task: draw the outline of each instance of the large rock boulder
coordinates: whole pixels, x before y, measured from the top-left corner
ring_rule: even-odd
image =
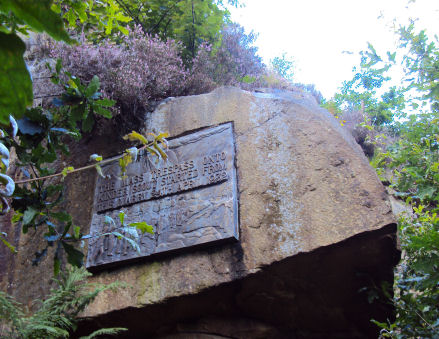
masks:
[[[393,312],[384,300],[373,299],[382,292],[376,288],[385,280],[392,287],[392,270],[399,257],[395,244],[395,222],[385,190],[355,140],[328,112],[317,105],[313,98],[302,92],[265,91],[252,93],[226,86],[204,95],[167,99],[146,117],[145,130],[157,132],[168,131],[171,136],[183,136],[195,131],[229,122],[233,123],[239,223],[239,241],[201,247],[122,265],[97,272],[92,278],[94,282],[109,283],[117,280],[128,283],[129,287],[120,291],[103,293],[85,312],[79,332],[101,326],[126,326],[131,329],[127,337],[206,338],[229,337],[239,338],[296,337],[375,337],[378,331],[370,322],[371,317],[383,321]],[[74,215],[86,225],[92,222],[93,189],[85,193],[83,187],[94,186],[95,174],[91,172],[79,182],[69,184],[67,192]],[[35,287],[22,285],[21,293],[25,294]],[[97,144],[100,148],[108,150],[106,143]]]

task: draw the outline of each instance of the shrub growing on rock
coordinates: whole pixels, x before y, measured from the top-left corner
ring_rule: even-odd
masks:
[[[252,32],[248,35],[244,33],[244,28],[238,24],[233,23],[224,26],[222,32],[222,42],[215,55],[215,70],[214,79],[216,83],[227,85],[238,85],[241,83],[256,82],[262,75],[265,68],[260,57],[257,54],[257,48],[253,46],[257,36]]]
[[[157,36],[145,35],[139,26],[130,31],[128,36],[120,36],[121,43],[117,44],[107,39],[96,45],[85,43],[74,46],[68,46],[61,44],[54,44],[51,52],[53,57],[62,59],[65,69],[79,77],[84,81],[90,81],[93,75],[97,75],[101,82],[101,87],[105,95],[117,101],[122,113],[131,113],[135,115],[148,109],[151,104],[167,97],[191,94],[198,94],[210,91],[217,86],[224,85],[248,86],[249,83],[256,83],[264,69],[261,59],[256,53],[257,49],[252,45],[256,37],[253,33],[246,35],[242,27],[236,24],[227,24],[222,31],[223,39],[221,45],[215,49],[207,43],[201,43],[195,56],[191,61],[190,65],[184,64],[182,57],[183,47],[181,43],[171,39],[162,40]]]
[[[100,78],[102,88],[106,95],[111,97],[117,101],[119,105],[135,113],[138,107],[145,107],[149,101],[162,99],[171,96],[183,94],[188,73],[183,64],[180,54],[181,45],[173,40],[163,41],[156,37],[145,35],[137,26],[128,36],[123,38],[121,44],[117,45],[107,40],[98,45],[84,44],[73,46],[68,46],[56,44],[52,50],[53,56],[61,58],[65,68],[86,82],[96,74]]]

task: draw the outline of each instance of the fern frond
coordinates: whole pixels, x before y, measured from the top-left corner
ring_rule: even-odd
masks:
[[[69,337],[69,331],[74,331],[76,328],[77,318],[78,314],[86,308],[96,297],[101,292],[108,289],[115,289],[124,285],[118,282],[107,285],[97,284],[87,284],[86,280],[91,274],[83,268],[76,268],[72,267],[64,273],[60,274],[59,278],[54,280],[57,284],[59,288],[51,289],[50,294],[44,301],[37,300],[33,303],[37,309],[32,315],[28,315],[24,312],[20,303],[16,302],[13,298],[0,291],[0,338],[10,338],[55,339]],[[120,332],[126,330],[122,328],[105,328],[92,333],[88,338],[94,338],[101,335],[115,335]]]
[[[22,306],[21,304],[5,293],[0,291],[0,337],[6,336],[6,331],[9,335],[22,326],[22,320],[25,316],[25,315],[21,308]]]
[[[22,332],[22,338],[29,338],[36,339],[40,338],[42,339],[49,338],[69,338],[69,332],[61,328],[50,325],[36,324],[32,324],[25,332]]]
[[[121,332],[129,330],[126,328],[103,328],[105,329],[100,329],[94,332],[87,336],[80,337],[80,339],[92,339],[102,335],[116,335],[120,333]]]

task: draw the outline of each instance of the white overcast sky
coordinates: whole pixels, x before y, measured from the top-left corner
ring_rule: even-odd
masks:
[[[408,4],[408,0],[247,0],[240,0],[246,7],[230,9],[233,20],[244,26],[247,33],[253,30],[259,34],[256,44],[262,57],[267,64],[274,56],[281,56],[284,52],[295,60],[295,82],[315,84],[317,89],[321,91],[325,98],[332,97],[344,80],[352,78],[352,67],[359,64],[358,52],[367,48],[367,42],[371,42],[379,53],[395,50],[396,36],[391,32],[395,18],[397,25],[407,23],[409,18],[419,18],[416,27],[426,29],[429,37],[439,33],[439,0],[419,0]]]

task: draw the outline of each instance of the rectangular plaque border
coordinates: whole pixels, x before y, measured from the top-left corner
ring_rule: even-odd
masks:
[[[86,266],[90,272],[98,272],[105,270],[116,268],[122,268],[129,264],[131,265],[143,262],[150,262],[162,259],[169,258],[178,254],[185,255],[198,251],[211,248],[217,246],[229,245],[236,244],[240,238],[240,211],[238,183],[237,159],[236,158],[237,154],[236,135],[233,121],[228,121],[223,123],[199,128],[187,131],[167,139],[170,141],[202,131],[225,125],[230,125],[231,131],[233,154],[232,165],[232,169],[234,180],[232,180],[232,188],[234,196],[233,209],[234,207],[233,220],[233,236],[226,238],[218,239],[185,247],[171,249],[161,252],[153,253],[146,255],[95,265],[89,266],[88,260]],[[111,210],[115,210],[132,206],[141,202],[135,202],[123,206],[97,212],[93,201],[92,213],[103,214]],[[188,189],[184,193],[207,188],[227,181],[227,179],[211,184],[207,184]],[[155,197],[142,202],[159,200],[165,197],[171,197],[184,192],[175,192],[163,196]]]

